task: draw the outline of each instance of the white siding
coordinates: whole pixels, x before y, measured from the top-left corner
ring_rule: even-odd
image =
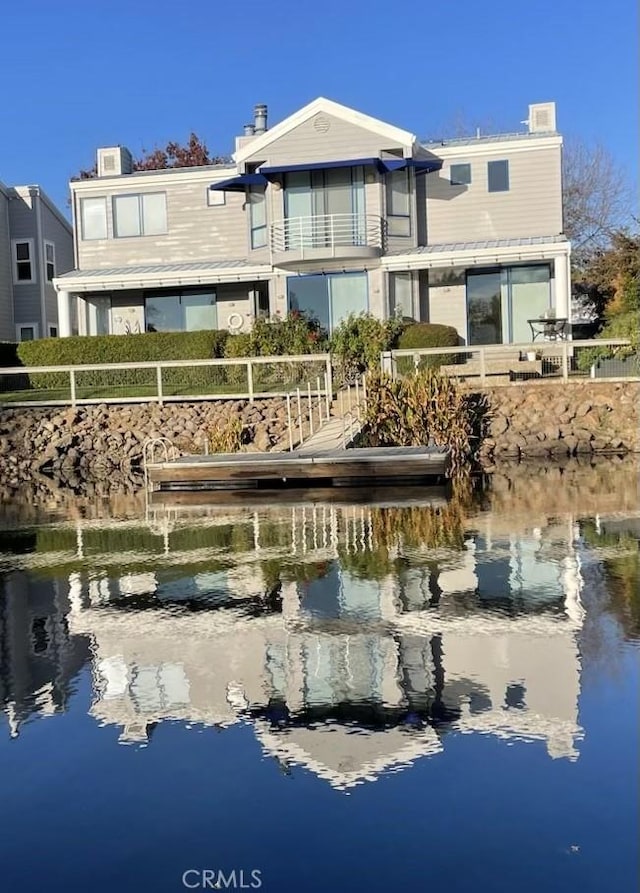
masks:
[[[561,147],[537,148],[534,141],[524,149],[519,144],[517,149],[488,145],[482,154],[464,154],[466,147],[462,146],[456,156],[448,155],[441,171],[427,175],[426,225],[428,244],[441,244],[489,239],[499,239],[556,235],[562,233],[561,178]],[[510,187],[508,191],[489,193],[487,186],[487,161],[508,159]],[[452,186],[449,181],[450,163],[471,163],[472,183],[468,186]]]

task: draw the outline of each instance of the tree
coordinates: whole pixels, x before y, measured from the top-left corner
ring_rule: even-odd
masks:
[[[193,131],[184,145],[174,141],[169,141],[164,148],[157,147],[151,151],[143,149],[139,158],[134,159],[133,167],[135,171],[161,170],[174,168],[195,167],[224,163],[227,159],[220,156],[212,156],[207,146]],[[77,176],[71,179],[78,180],[91,179],[97,177],[97,168],[95,164],[92,168],[80,170]]]
[[[614,233],[623,229],[630,222],[631,193],[625,176],[609,151],[602,144],[591,145],[579,139],[566,141],[563,156],[563,198],[564,232],[572,242],[572,256],[575,275],[581,273],[598,254],[609,247]]]

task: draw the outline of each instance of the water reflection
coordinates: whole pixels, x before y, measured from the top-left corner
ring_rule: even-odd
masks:
[[[1,656],[0,695],[12,737],[28,717],[64,710],[76,673],[90,661],[93,691],[91,714],[100,725],[117,729],[120,743],[148,744],[158,724],[169,720],[225,728],[238,723],[250,724],[267,757],[275,758],[285,771],[301,765],[341,790],[444,750],[451,733],[484,734],[510,740],[541,741],[552,759],[578,760],[583,733],[578,714],[581,665],[578,641],[584,622],[585,566],[637,553],[637,517],[585,520],[574,512],[521,524],[459,495],[451,501],[440,494],[426,504],[363,506],[314,505],[273,508],[150,508],[145,518],[78,519],[22,528],[2,534]]]

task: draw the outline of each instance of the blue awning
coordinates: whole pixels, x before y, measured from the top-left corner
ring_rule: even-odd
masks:
[[[260,168],[260,173],[269,178],[288,173],[339,168],[351,168],[359,166],[375,166],[380,173],[384,173],[407,168],[413,168],[417,174],[438,170],[442,167],[443,162],[435,158],[431,159],[391,158],[384,159],[375,157],[359,158],[280,166],[264,166]]]
[[[331,161],[280,166],[264,166],[260,168],[260,172],[267,178],[276,176],[287,173],[315,170],[320,170],[338,168],[351,168],[359,166],[375,165],[379,165],[380,158],[361,158]]]
[[[247,187],[266,186],[268,180],[260,173],[252,173],[241,175],[209,185],[211,190],[218,191],[244,192]]]
[[[410,168],[414,169],[416,175],[423,174],[442,169],[443,161],[435,158],[431,159],[409,159],[380,159],[379,162],[382,169],[389,172]]]

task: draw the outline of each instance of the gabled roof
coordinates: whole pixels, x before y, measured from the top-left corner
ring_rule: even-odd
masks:
[[[324,97],[319,97],[311,102],[276,125],[271,129],[251,140],[234,154],[234,160],[239,163],[261,151],[275,141],[288,133],[296,127],[320,113],[329,114],[346,122],[378,134],[386,140],[410,147],[416,142],[416,136],[409,132],[362,113]]]

